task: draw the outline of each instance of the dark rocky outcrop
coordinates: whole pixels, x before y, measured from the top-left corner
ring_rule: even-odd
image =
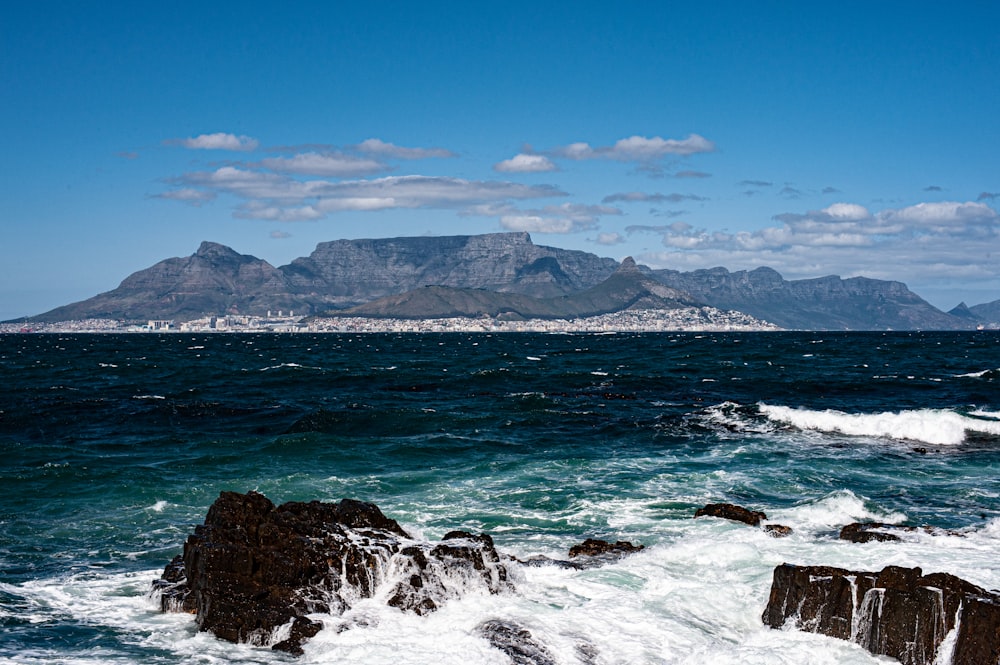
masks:
[[[302,643],[323,627],[306,615],[316,612],[338,615],[349,609],[354,599],[385,594],[388,605],[417,614],[432,612],[463,588],[476,587],[493,594],[511,588],[506,569],[488,536],[453,531],[436,545],[414,541],[401,527],[372,504],[346,499],[339,503],[291,502],[276,506],[262,494],[223,492],[209,510],[205,520],[187,539],[182,556],[171,561],[153,587],[160,595],[163,611],[193,611],[200,629],[229,641],[272,645],[272,649],[301,654]]]
[[[893,542],[903,540],[901,536],[920,532],[930,535],[945,535],[963,537],[963,533],[955,531],[926,526],[920,526],[896,525],[877,522],[867,522],[863,523],[852,523],[842,527],[838,538],[856,543],[879,542]]]
[[[585,556],[593,557],[598,556],[605,557],[610,556],[616,558],[637,552],[644,549],[644,545],[635,545],[628,541],[618,541],[613,543],[604,540],[588,538],[582,543],[571,547],[568,554],[570,558]]]
[[[727,503],[717,503],[715,504],[708,504],[696,511],[694,517],[711,516],[741,522],[753,526],[759,526],[762,521],[767,519],[766,513],[759,511],[754,511],[738,505]]]
[[[753,526],[762,526],[765,533],[774,538],[786,537],[793,533],[793,528],[778,524],[760,524],[768,518],[764,512],[751,510],[738,505],[727,503],[717,503],[715,504],[708,504],[696,511],[694,517],[697,518],[705,516],[715,517],[743,523]]]
[[[799,566],[783,564],[775,568],[768,603],[762,617],[764,623],[773,628],[780,628],[790,621],[799,629],[855,642],[874,654],[890,656],[907,665],[928,665],[935,662],[946,636],[958,626],[951,663],[957,665],[996,663],[1000,654],[1000,596],[949,574],[939,573],[923,575],[920,568],[885,567],[881,572],[859,572],[824,566]]]

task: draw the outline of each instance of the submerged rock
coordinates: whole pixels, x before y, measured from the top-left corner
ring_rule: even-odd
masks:
[[[356,599],[370,598],[388,589],[387,603],[404,611],[426,614],[460,593],[459,589],[478,588],[493,594],[512,587],[490,537],[454,532],[438,545],[414,541],[395,521],[385,516],[374,504],[345,499],[339,503],[291,502],[276,506],[262,494],[223,492],[209,510],[203,525],[197,526],[184,545],[184,554],[168,564],[161,578],[153,583],[164,611],[189,611],[195,613],[199,629],[229,641],[259,644],[295,654],[302,653],[302,643],[320,631],[322,624],[307,618],[310,613],[343,614]]]
[[[783,564],[775,568],[768,603],[762,617],[763,622],[773,628],[780,628],[790,621],[799,629],[855,642],[874,654],[891,656],[906,665],[929,665],[937,660],[944,638],[958,626],[951,665],[968,665],[997,662],[1000,657],[1000,596],[952,575],[941,573],[923,575],[920,568],[885,567],[881,572],[859,572],[824,566],[798,566]]]
[[[530,632],[519,625],[512,622],[495,619],[485,622],[477,627],[477,632],[493,646],[509,656],[513,665],[557,665],[555,661],[548,650],[534,639]]]

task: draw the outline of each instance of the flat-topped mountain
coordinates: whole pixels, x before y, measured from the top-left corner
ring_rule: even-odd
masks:
[[[163,319],[182,321],[218,314],[264,315],[271,310],[313,315],[351,310],[381,317],[422,318],[496,312],[532,318],[568,318],[641,307],[644,302],[657,309],[696,304],[742,312],[788,329],[876,330],[895,329],[969,329],[1000,320],[1000,301],[945,313],[920,298],[900,282],[831,276],[790,282],[770,268],[733,272],[720,268],[684,272],[648,269],[629,260],[620,269],[617,261],[586,252],[535,245],[527,233],[500,233],[486,235],[343,240],[320,243],[311,254],[279,267],[216,243],[204,242],[192,256],[167,259],[127,277],[115,290],[32,317],[34,321],[49,322],[95,318],[134,320]]]

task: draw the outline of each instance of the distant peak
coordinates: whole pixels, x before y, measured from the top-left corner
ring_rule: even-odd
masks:
[[[628,256],[623,259],[616,272],[620,273],[629,272],[638,272],[639,270],[637,264],[631,256]]]
[[[224,245],[209,241],[203,241],[195,254],[202,256],[209,255],[216,255],[222,253],[234,253],[234,250]]]

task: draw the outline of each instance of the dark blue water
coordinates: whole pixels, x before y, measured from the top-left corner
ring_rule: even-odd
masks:
[[[636,631],[633,658],[608,662],[683,662],[693,654],[742,654],[740,662],[786,662],[760,645],[776,637],[758,625],[770,569],[781,560],[874,566],[884,559],[963,573],[984,586],[1000,586],[994,555],[1000,531],[1000,335],[980,333],[786,333],[563,335],[521,334],[11,335],[0,339],[0,662],[271,662],[280,658],[261,648],[221,646],[194,631],[189,618],[158,615],[145,595],[149,580],[172,556],[221,490],[260,491],[277,501],[352,497],[374,502],[410,529],[434,538],[453,528],[488,531],[502,549],[520,554],[557,553],[588,536],[644,542],[650,552],[604,584]],[[549,614],[554,592],[595,580],[526,580],[512,606],[555,636],[607,619],[595,604]],[[944,538],[875,549],[839,544],[835,530],[854,519],[878,519],[967,530],[964,544]],[[735,501],[796,524],[796,536],[783,542],[690,518],[697,507],[711,501]],[[675,577],[692,597],[710,593],[697,585],[706,550],[715,552],[746,602],[723,607],[724,620],[701,617],[698,602],[658,588],[651,580]],[[338,662],[354,653],[375,662],[399,662],[388,637],[377,631],[315,642],[305,660]],[[432,619],[419,627],[393,625],[411,651],[449,663],[449,650],[426,637],[441,629]],[[871,662],[866,655],[810,635],[838,662]],[[794,642],[787,653],[814,653],[815,645]],[[455,654],[455,662],[467,662],[475,637]],[[657,638],[665,621],[683,638]],[[428,662],[418,654],[401,662]]]

